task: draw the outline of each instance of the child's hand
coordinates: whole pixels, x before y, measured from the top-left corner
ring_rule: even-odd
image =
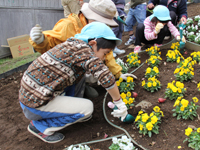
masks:
[[[152,3],[151,3],[147,5],[147,8],[152,9],[154,8],[154,4]]]
[[[182,42],[186,43],[186,40],[184,36],[182,36]],[[176,39],[178,41],[180,41],[180,36],[177,36]]]
[[[129,73],[124,73],[126,74],[121,74],[120,76],[122,79],[127,80],[127,77],[132,77],[136,79],[138,78],[134,75]]]
[[[157,23],[156,27],[155,28],[155,32],[157,35],[164,26],[164,24],[162,23]]]
[[[113,110],[113,112],[111,114],[115,117],[116,117],[120,118],[121,116],[121,121],[123,121],[126,117],[127,113],[128,114],[126,105],[125,104],[122,100],[121,98],[120,100],[115,102],[114,100],[114,104],[119,108],[117,110]]]

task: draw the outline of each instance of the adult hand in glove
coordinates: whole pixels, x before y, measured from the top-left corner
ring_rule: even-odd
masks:
[[[156,27],[155,28],[155,32],[157,35],[160,31],[164,26],[165,25],[161,23],[157,23]]]
[[[94,83],[98,81],[99,80],[92,75],[93,74],[87,74],[86,72],[85,76],[86,78],[85,77],[85,82],[90,83]]]
[[[39,44],[43,42],[44,41],[44,37],[42,32],[42,28],[37,24],[36,26],[32,28],[30,32],[30,36],[32,40],[33,41],[37,44]]]
[[[112,110],[114,111],[110,113],[115,117],[116,117],[120,118],[121,116],[121,120],[123,123],[123,121],[126,117],[128,113],[127,110],[127,108],[125,104],[122,100],[122,99],[119,100],[115,102],[114,100],[114,104],[119,108],[116,110]]]
[[[184,36],[182,36],[182,42],[186,43],[186,40]],[[178,36],[177,35],[176,40],[180,41],[180,36]]]
[[[127,76],[128,78],[129,76],[135,78],[136,79],[138,78],[134,75],[129,73],[124,73],[126,74],[121,74],[120,76],[123,80],[127,80]]]

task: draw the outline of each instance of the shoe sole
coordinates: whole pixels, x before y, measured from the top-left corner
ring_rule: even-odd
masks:
[[[85,122],[90,120],[92,117],[92,115],[90,116],[89,117],[84,119],[80,121],[77,122],[81,122],[79,123],[84,122]]]
[[[43,138],[39,135],[31,130],[28,125],[27,130],[34,135],[39,138],[43,141],[49,143],[56,143],[62,141],[65,137],[64,135],[63,138],[57,141],[48,141]]]

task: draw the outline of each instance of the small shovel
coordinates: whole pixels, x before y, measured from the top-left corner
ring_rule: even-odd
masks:
[[[180,40],[180,43],[179,41],[180,46],[179,46],[181,54],[183,54],[183,49],[185,46],[185,42],[182,41],[183,33],[182,33],[184,28],[187,26],[185,25],[182,23],[183,24],[179,24]]]
[[[124,22],[123,17],[125,16],[117,16],[117,18],[116,19],[120,22],[124,24],[126,26],[128,25]]]

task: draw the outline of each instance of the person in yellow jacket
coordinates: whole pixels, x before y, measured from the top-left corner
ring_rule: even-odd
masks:
[[[88,3],[84,3],[78,15],[72,13],[66,18],[61,19],[57,22],[52,30],[42,31],[42,27],[33,27],[30,32],[30,37],[29,41],[30,43],[36,51],[41,53],[42,54],[54,47],[58,44],[65,42],[68,38],[72,37],[76,34],[81,32],[82,28],[89,23],[93,22],[94,21],[98,21],[106,24],[111,27],[118,26],[118,24],[112,19],[116,16],[117,10],[115,5],[112,1],[108,0],[90,0],[90,2]],[[105,58],[105,63],[106,65],[115,77],[117,80],[120,76],[121,77],[126,80],[127,76],[131,76],[136,78],[134,75],[130,74],[123,74],[121,73],[122,67],[116,63],[116,62],[113,56],[113,52],[112,51],[106,55]]]

